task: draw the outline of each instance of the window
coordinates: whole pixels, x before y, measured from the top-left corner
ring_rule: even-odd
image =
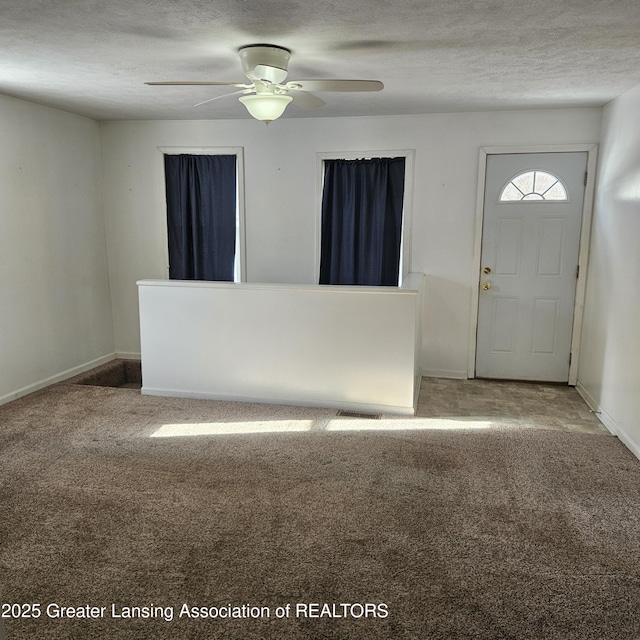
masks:
[[[244,275],[243,260],[244,230],[241,195],[242,175],[241,149],[181,149],[162,149],[164,156],[168,241],[169,275],[170,279],[224,281],[241,281]]]
[[[412,152],[398,152],[367,158],[348,158],[319,154],[321,174],[320,180],[321,199],[318,272],[320,284],[368,285],[373,286],[399,286],[409,265],[407,234],[409,229],[406,203],[411,186],[408,177],[412,176]]]
[[[544,171],[531,170],[522,173],[514,177],[503,189],[500,195],[499,202],[536,201],[568,201],[567,190],[559,179],[554,175]]]

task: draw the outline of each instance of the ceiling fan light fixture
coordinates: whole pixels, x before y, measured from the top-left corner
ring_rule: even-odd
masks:
[[[280,117],[284,112],[288,104],[292,101],[292,97],[284,94],[258,94],[254,95],[248,95],[240,97],[239,100],[247,109],[251,116],[268,124],[272,121]]]
[[[183,81],[149,82],[145,84],[160,85],[223,85],[235,87],[240,90],[200,101],[195,107],[223,98],[243,94],[239,99],[252,117],[266,124],[282,116],[288,104],[295,99],[296,107],[317,108],[326,104],[323,99],[316,96],[313,92],[370,92],[382,90],[384,85],[379,80],[335,79],[298,80],[286,82],[291,51],[279,45],[255,44],[242,47],[238,50],[242,68],[249,82],[209,81]]]
[[[267,65],[257,65],[252,72],[251,76],[254,80],[258,80],[264,83],[279,84],[285,80],[288,74],[287,70]]]

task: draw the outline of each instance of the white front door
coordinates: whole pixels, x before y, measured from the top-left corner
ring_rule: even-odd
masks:
[[[476,376],[489,378],[562,382],[568,381],[587,155],[586,151],[561,153],[501,154],[487,155],[476,354]]]

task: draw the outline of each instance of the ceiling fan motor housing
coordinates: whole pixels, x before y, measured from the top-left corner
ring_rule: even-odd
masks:
[[[288,63],[290,58],[291,52],[286,48],[273,45],[249,45],[239,49],[238,51],[244,73],[252,81],[258,80],[273,84],[278,84],[284,81],[288,73]]]

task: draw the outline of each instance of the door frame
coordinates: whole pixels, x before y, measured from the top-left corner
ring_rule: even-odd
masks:
[[[481,275],[481,252],[484,215],[485,181],[488,155],[543,153],[587,152],[587,178],[583,203],[578,264],[578,272],[574,308],[571,347],[571,358],[568,385],[575,386],[577,379],[580,340],[586,288],[586,281],[596,177],[598,145],[594,143],[582,144],[511,146],[488,146],[480,148],[476,208],[476,219],[473,257],[471,311],[468,366],[468,378],[475,378],[479,297],[479,290]]]

